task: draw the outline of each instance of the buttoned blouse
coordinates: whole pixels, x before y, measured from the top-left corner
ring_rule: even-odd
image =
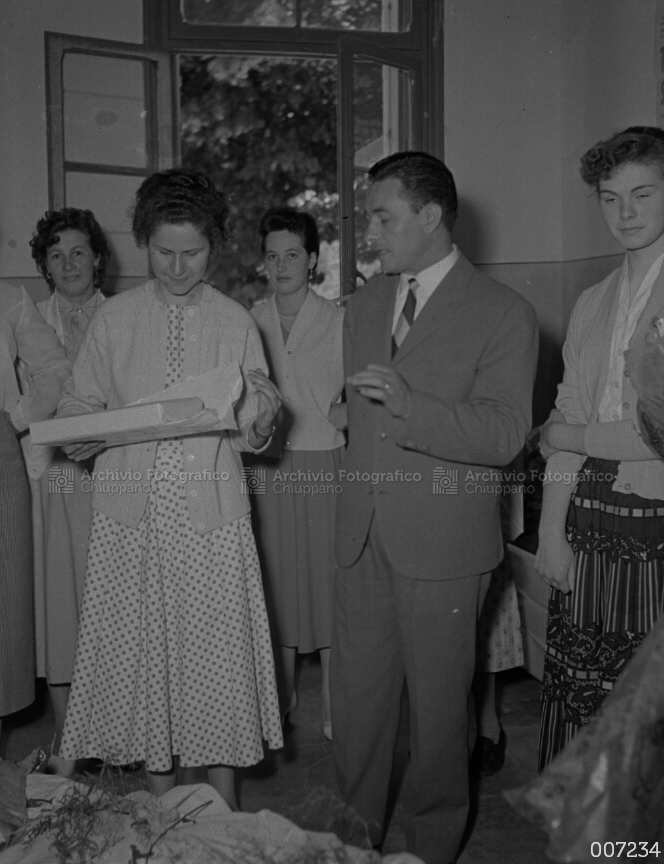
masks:
[[[13,424],[18,431],[24,431],[31,422],[47,418],[54,412],[57,406],[63,383],[69,376],[71,367],[53,329],[46,323],[23,288],[17,288],[6,283],[0,283],[0,406],[8,413]],[[21,360],[27,386],[24,394],[20,392],[15,366],[17,358]]]
[[[281,444],[284,449],[297,450],[323,450],[334,449],[344,445],[344,434],[336,429],[329,419],[330,407],[339,400],[344,384],[342,346],[343,310],[334,303],[309,290],[285,344],[274,295],[254,305],[252,312],[262,337],[271,377],[282,392],[285,418]]]
[[[44,318],[55,330],[71,362],[75,360],[84,333],[96,309],[104,301],[104,296],[99,289],[82,305],[76,306],[55,289],[48,300],[38,303],[37,307]],[[72,326],[74,314],[78,316],[78,323],[76,327]]]
[[[267,370],[259,334],[253,319],[241,305],[206,284],[198,304],[184,307],[185,338],[184,381],[228,363],[237,363],[243,375],[245,388],[235,409],[238,430],[207,433],[183,438],[183,454],[188,512],[193,526],[200,534],[233,522],[250,511],[249,502],[242,483],[239,450],[251,450],[245,437],[257,414],[257,393],[246,377],[247,370]],[[167,308],[158,291],[155,281],[151,281],[108,299],[96,311],[84,336],[74,367],[58,409],[59,417],[122,407],[166,388]],[[107,448],[96,458],[96,474],[110,479],[93,489],[92,507],[131,528],[137,528],[146,508],[151,472],[154,467],[157,441]],[[129,488],[119,492],[105,489],[116,476]]]
[[[623,270],[621,266],[602,282],[583,292],[572,313],[563,352],[565,367],[563,382],[559,385],[556,406],[568,423],[585,424],[584,445],[587,455],[621,462],[612,490],[627,493],[634,493],[646,498],[664,498],[664,464],[642,439],[637,422],[637,394],[629,379],[628,370],[623,370],[622,387],[622,420],[601,423],[599,415],[600,404],[605,393],[609,376],[611,347],[618,314]],[[660,271],[655,280],[644,308],[639,317],[629,344],[635,345],[644,340],[652,320],[664,315],[664,272]],[[565,476],[571,482],[586,458],[582,455],[561,451],[552,455],[547,462],[548,477]]]

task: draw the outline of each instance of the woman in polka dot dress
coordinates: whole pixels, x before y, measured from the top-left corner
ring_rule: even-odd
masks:
[[[268,378],[259,336],[252,318],[240,305],[203,282],[210,257],[225,239],[226,202],[204,174],[175,169],[146,178],[137,194],[132,227],[138,246],[147,247],[155,279],[109,299],[93,316],[59,407],[60,416],[116,408],[221,366],[240,368],[245,387],[235,410],[238,430],[110,448],[98,455],[93,490],[93,519],[76,663],[61,752],[68,759],[96,757],[117,765],[145,760],[150,790],[159,795],[176,785],[176,767],[207,767],[208,780],[235,809],[234,766],[248,766],[263,759],[263,739],[273,749],[283,745],[269,634],[257,554],[251,530],[248,499],[241,480],[240,450],[259,451],[268,444],[281,396]],[[87,442],[66,448],[73,459],[85,459],[101,446]]]

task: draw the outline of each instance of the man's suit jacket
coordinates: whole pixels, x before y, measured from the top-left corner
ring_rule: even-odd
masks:
[[[515,292],[483,275],[461,256],[430,298],[392,359],[391,334],[398,277],[376,277],[354,295],[347,306],[344,328],[344,363],[346,376],[362,371],[370,362],[393,367],[412,387],[412,406],[408,419],[393,418],[385,407],[360,396],[351,385],[347,387],[349,443],[344,462],[343,491],[338,495],[336,546],[339,565],[349,568],[357,561],[364,547],[373,515],[377,521],[382,542],[393,567],[405,577],[421,579],[449,579],[488,572],[498,565],[503,555],[499,508],[500,468],[511,462],[522,448],[531,423],[531,402],[537,355],[538,334],[536,314],[530,304]],[[421,476],[419,481],[399,473]]]

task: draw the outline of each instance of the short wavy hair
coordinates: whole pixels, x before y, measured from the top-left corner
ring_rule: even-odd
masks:
[[[76,230],[86,235],[94,255],[98,260],[93,277],[94,288],[102,288],[105,282],[107,267],[112,255],[105,235],[91,210],[68,207],[55,211],[47,211],[37,224],[36,229],[30,242],[32,256],[39,271],[52,289],[55,284],[47,268],[46,262],[48,250],[60,241],[60,235],[66,230]]]
[[[369,169],[368,176],[371,182],[375,182],[393,177],[400,180],[405,194],[415,212],[419,212],[424,205],[432,202],[442,206],[442,221],[447,230],[451,231],[457,215],[458,207],[457,193],[453,175],[441,160],[425,152],[419,151],[402,151],[390,155],[380,160]]]
[[[610,178],[618,168],[626,164],[657,165],[664,178],[664,130],[657,127],[643,126],[632,126],[593,146],[581,158],[580,171],[582,179],[589,185],[597,189],[600,181]]]
[[[163,224],[181,225],[189,223],[198,229],[207,239],[213,252],[217,251],[229,237],[226,228],[228,208],[225,196],[214,185],[212,181],[205,173],[179,168],[175,168],[152,174],[142,183],[137,192],[132,210],[132,232],[138,246],[142,248],[147,246],[151,236]]]
[[[265,253],[266,240],[269,233],[280,231],[287,231],[298,236],[302,242],[307,254],[315,253],[317,261],[319,256],[320,246],[320,239],[317,224],[313,216],[307,213],[288,206],[275,206],[267,210],[262,216],[259,223],[258,232],[261,239],[261,253]]]

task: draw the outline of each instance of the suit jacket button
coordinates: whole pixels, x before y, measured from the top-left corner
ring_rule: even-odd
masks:
[[[385,432],[381,432],[379,436],[381,440],[383,440],[387,437]]]

